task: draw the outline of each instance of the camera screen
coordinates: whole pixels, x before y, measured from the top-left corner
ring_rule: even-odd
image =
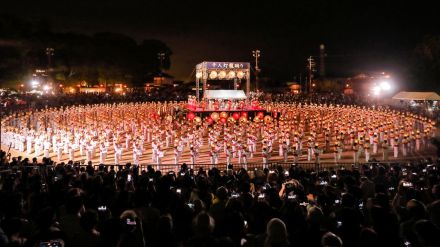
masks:
[[[132,219],[128,218],[126,220],[126,224],[129,225],[136,225],[136,221]]]
[[[41,242],[39,246],[40,247],[61,247],[62,245],[60,241],[50,241],[48,242]]]

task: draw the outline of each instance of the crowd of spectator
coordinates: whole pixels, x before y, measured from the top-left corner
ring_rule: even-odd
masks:
[[[345,246],[440,246],[440,163],[434,159],[395,164],[374,164],[313,170],[294,165],[287,167],[272,167],[262,170],[227,169],[191,170],[184,163],[179,171],[164,174],[151,168],[140,171],[138,167],[127,164],[123,166],[80,166],[76,163],[56,164],[47,158],[40,164],[33,160],[14,158],[8,163],[3,150],[0,154],[1,166],[0,189],[0,246],[78,246],[85,247],[104,246],[108,247],[139,246],[324,246],[332,247]]]
[[[308,169],[293,165],[289,167],[274,167],[262,170],[227,169],[191,170],[184,164],[178,172],[161,173],[150,167],[144,171],[135,166],[82,166],[73,162],[57,164],[46,158],[40,163],[19,157],[9,158],[6,152],[0,151],[0,246],[38,246],[47,247],[70,246],[74,247],[175,246],[326,246],[401,246],[410,247],[440,246],[440,164],[438,160],[425,160],[416,162],[393,164],[375,164],[319,170]],[[173,97],[137,93],[130,93],[125,95],[99,94],[92,97],[88,94],[53,96],[19,95],[26,104],[14,104],[2,105],[2,115],[21,110],[84,104],[130,102],[158,100],[177,100]],[[279,94],[261,100],[345,104],[363,104],[361,99],[336,95],[303,95]]]

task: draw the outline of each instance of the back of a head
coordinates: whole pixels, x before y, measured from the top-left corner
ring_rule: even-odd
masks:
[[[413,228],[416,235],[417,235],[419,242],[419,246],[440,246],[440,238],[438,237],[440,234],[440,229],[430,221],[426,220],[421,220],[417,221]]]
[[[430,204],[428,208],[428,212],[430,220],[438,227],[440,227],[440,200],[437,200]]]
[[[326,232],[328,233],[324,234],[321,240],[321,243],[322,247],[342,247],[343,243],[340,237],[339,237],[331,232]]]
[[[214,219],[208,214],[204,212],[198,214],[194,220],[194,226],[197,233],[203,235],[212,233],[213,230],[215,225]]]
[[[371,228],[365,228],[361,230],[359,238],[359,246],[362,247],[376,246],[379,244],[378,237],[377,233]]]
[[[287,244],[288,241],[287,236],[287,231],[285,223],[282,220],[278,218],[273,218],[267,223],[267,227],[266,232],[267,236],[265,246],[280,245]]]
[[[324,216],[322,210],[318,207],[314,206],[307,208],[307,219],[309,223],[314,225],[319,224],[322,222],[323,216]]]
[[[227,199],[228,197],[228,190],[224,187],[223,186],[219,187],[216,191],[216,195],[219,200],[223,201]]]
[[[408,200],[406,207],[409,213],[412,218],[420,219],[425,217],[426,215],[426,208],[424,204],[417,200],[413,199],[409,201]]]
[[[173,224],[172,219],[170,215],[164,215],[160,217],[157,223],[157,231],[160,233],[171,233],[173,228]]]
[[[82,194],[81,190],[77,188],[72,188],[74,189],[69,190],[66,196],[66,202],[65,204],[67,213],[72,214],[79,214],[79,213],[83,206],[83,201]]]
[[[96,212],[92,210],[88,210],[81,215],[80,223],[82,228],[87,232],[92,230],[97,225],[98,221],[98,216]]]

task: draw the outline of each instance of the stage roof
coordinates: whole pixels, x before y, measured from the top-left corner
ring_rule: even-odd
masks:
[[[418,100],[433,101],[440,100],[440,97],[437,93],[433,92],[408,92],[402,91],[392,97],[392,99],[403,100]]]
[[[237,99],[235,100],[242,99],[246,99],[246,96],[243,90],[206,90],[206,95],[205,95],[207,99]]]

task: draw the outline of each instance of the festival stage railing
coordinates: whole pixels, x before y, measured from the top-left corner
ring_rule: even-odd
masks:
[[[288,169],[292,167],[298,167],[307,170],[312,170],[317,172],[325,170],[340,169],[358,169],[364,166],[384,166],[386,167],[394,165],[406,165],[410,164],[415,165],[424,164],[428,164],[427,159],[413,159],[411,160],[397,160],[387,161],[367,162],[361,163],[343,162],[339,163],[329,162],[314,163],[312,162],[308,163],[302,162],[298,163],[288,162],[271,162],[266,164],[260,163],[236,164],[232,164],[232,169],[237,171],[238,170],[244,168],[250,171],[267,169],[276,169],[281,166],[284,169]],[[5,165],[0,167],[0,178],[4,178],[9,175],[27,171],[35,170],[40,174],[44,176],[50,171],[56,172],[56,165],[19,165],[15,166]],[[150,168],[161,171],[163,174],[171,171],[178,172],[181,168],[182,164],[163,164],[159,165],[155,164],[142,164],[138,166],[139,172],[146,171]],[[189,169],[193,169],[196,173],[201,168],[206,171],[213,168],[224,171],[228,168],[227,164],[223,163],[221,164],[186,164]],[[108,165],[91,165],[95,171],[106,171],[113,170],[118,171],[135,167],[134,165]],[[74,165],[73,168],[86,168],[88,165],[82,164],[80,165]]]

